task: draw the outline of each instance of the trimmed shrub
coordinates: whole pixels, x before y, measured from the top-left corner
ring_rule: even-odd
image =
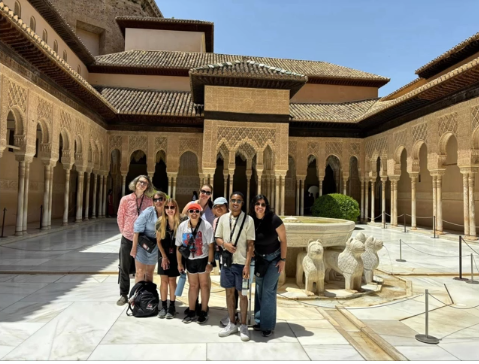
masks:
[[[315,200],[312,210],[313,216],[333,218],[337,218],[349,220],[355,222],[360,215],[360,211],[358,202],[351,197],[341,194],[329,194],[321,196]]]

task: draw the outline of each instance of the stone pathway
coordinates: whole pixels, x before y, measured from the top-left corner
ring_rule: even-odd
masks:
[[[155,317],[144,319],[129,318],[125,314],[126,307],[118,307],[115,303],[118,297],[117,266],[119,238],[114,220],[104,220],[98,223],[6,244],[0,246],[0,360],[255,360],[392,360],[390,356],[367,335],[367,330],[354,325],[334,306],[336,302],[325,305],[323,301],[300,302],[280,299],[278,303],[278,323],[274,336],[266,338],[251,330],[251,341],[243,344],[238,335],[220,339],[217,334],[220,329],[219,320],[226,314],[224,292],[218,285],[213,284],[209,321],[202,327],[196,323],[186,325],[181,322],[185,305],[181,302],[178,311],[182,313],[174,320],[160,320]],[[368,329],[391,347],[408,359],[424,360],[429,359],[478,360],[479,309],[460,310],[447,306],[450,298],[443,283],[447,286],[456,306],[466,308],[478,304],[479,286],[452,280],[452,276],[434,276],[458,271],[457,244],[440,239],[434,239],[418,234],[409,234],[367,226],[359,226],[362,231],[384,240],[386,248],[380,252],[382,261],[380,269],[385,272],[416,275],[402,277],[411,281],[413,286],[412,299],[402,302],[387,303],[383,307],[365,308],[345,307],[342,311],[362,321]],[[415,333],[423,333],[425,287],[444,304],[431,298],[430,334],[442,339],[441,344],[433,346],[417,342],[414,338]],[[398,263],[400,238],[423,253],[403,247],[403,256],[407,263]],[[365,300],[341,302],[345,306],[365,305]],[[186,291],[179,301],[186,302]],[[471,244],[472,249],[479,250],[478,244]],[[464,270],[468,260],[466,256]],[[437,257],[428,254],[442,255]]]

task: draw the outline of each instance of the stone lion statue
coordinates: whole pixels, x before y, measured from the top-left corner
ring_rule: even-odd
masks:
[[[324,291],[324,285],[325,269],[323,261],[323,256],[324,250],[321,242],[316,240],[309,243],[307,250],[307,254],[303,254],[302,266],[304,271],[305,277],[305,290],[313,293],[318,294]],[[302,272],[301,275],[302,278]]]
[[[355,239],[359,240],[363,243],[365,243],[367,239],[367,238],[362,232],[358,232],[360,233],[356,234]]]
[[[363,272],[363,263],[361,256],[365,251],[364,243],[359,240],[351,237],[346,243],[346,246],[343,252],[339,252],[336,250],[327,250],[324,255],[325,269],[325,274],[329,279],[333,270],[343,275],[345,280],[345,289],[352,290],[361,290],[361,283]]]
[[[364,267],[364,280],[366,284],[373,282],[374,270],[378,267],[379,263],[379,258],[377,252],[383,248],[383,242],[379,240],[373,239],[375,237],[369,236],[365,243],[365,252],[361,255]]]

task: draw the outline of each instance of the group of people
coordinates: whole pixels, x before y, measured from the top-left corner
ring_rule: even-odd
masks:
[[[189,286],[188,295],[188,307],[185,311],[184,324],[196,321],[201,325],[208,320],[211,281],[210,274],[216,265],[220,267],[220,284],[225,289],[228,315],[220,321],[223,327],[219,334],[220,338],[239,332],[242,341],[250,340],[247,324],[248,297],[242,293],[245,283],[249,283],[251,263],[254,258],[254,273],[256,280],[254,310],[254,330],[259,331],[266,337],[272,334],[276,324],[276,294],[280,273],[284,271],[287,252],[286,230],[282,220],[271,211],[268,200],[263,194],[253,197],[249,214],[245,212],[245,198],[241,192],[233,192],[229,197],[229,201],[224,197],[219,197],[212,201],[213,187],[208,184],[202,185],[198,199],[190,202],[180,212],[178,203],[161,191],[155,191],[150,178],[141,174],[128,185],[132,193],[121,198],[117,216],[118,225],[122,235],[119,256],[119,274],[120,296],[117,305],[127,304],[130,282],[130,274],[135,273],[135,283],[142,281],[153,281],[154,268],[158,262],[158,273],[161,277],[160,290],[161,304],[158,317],[172,319],[177,313],[175,308],[177,279],[180,273],[187,272]]]

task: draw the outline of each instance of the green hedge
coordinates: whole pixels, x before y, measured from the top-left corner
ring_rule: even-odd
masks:
[[[315,200],[312,210],[313,216],[344,219],[356,222],[360,214],[359,203],[351,197],[341,194],[330,194],[321,196]]]

